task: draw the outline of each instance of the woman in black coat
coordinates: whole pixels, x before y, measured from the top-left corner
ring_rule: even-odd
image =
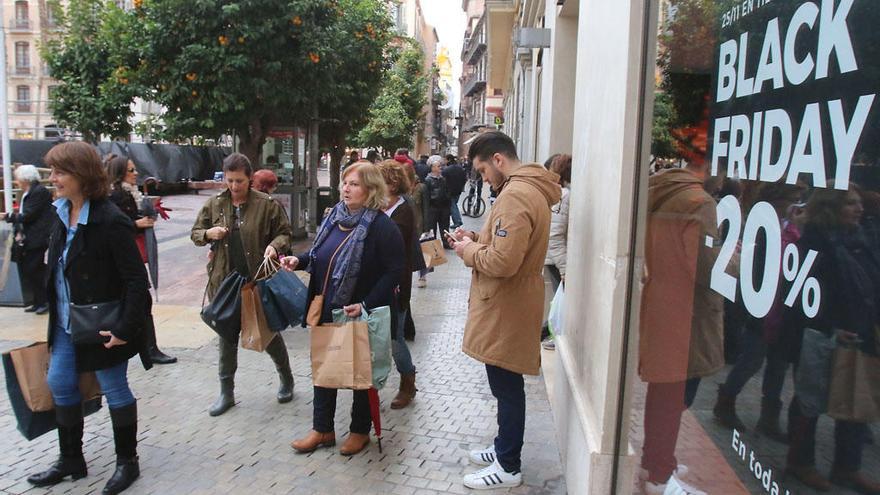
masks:
[[[804,333],[818,331],[827,338],[836,340],[838,346],[856,349],[868,356],[877,357],[876,329],[880,320],[880,256],[860,225],[864,212],[861,193],[854,184],[846,191],[835,190],[830,181],[827,188],[814,190],[808,202],[806,212],[806,223],[797,245],[803,260],[811,250],[818,254],[809,274],[819,282],[821,289],[821,303],[814,317],[807,317],[799,300],[787,314],[786,330],[783,343],[797,362]],[[789,409],[789,448],[786,471],[811,488],[827,492],[832,486],[817,470],[815,464],[816,434],[818,416],[807,409],[795,394]],[[835,421],[835,450],[830,482],[862,493],[880,493],[880,484],[862,470],[862,455],[868,436],[867,423],[839,420]],[[805,384],[796,384],[796,390],[805,391]]]
[[[44,259],[48,243],[48,235],[55,215],[51,204],[53,195],[39,182],[40,178],[38,170],[33,165],[22,165],[15,169],[14,176],[23,194],[18,213],[0,213],[0,220],[4,219],[13,224],[17,235],[21,235],[23,250],[21,257],[17,262],[24,293],[32,296],[31,306],[24,311],[42,315],[48,311],[45,289],[43,285],[46,267]]]
[[[332,322],[332,310],[342,308],[348,317],[359,317],[362,311],[385,306],[394,307],[394,293],[404,269],[404,245],[400,232],[394,222],[381,211],[385,205],[386,188],[382,174],[377,167],[369,162],[361,161],[350,166],[344,173],[340,187],[342,199],[325,218],[310,251],[294,257],[284,257],[281,262],[286,269],[308,269],[311,273],[308,294],[308,305],[319,293],[324,295],[320,324]],[[337,390],[314,386],[313,429],[306,437],[292,442],[291,446],[300,453],[312,452],[320,447],[335,445],[334,422]],[[340,451],[343,455],[353,455],[364,449],[368,443],[371,418],[367,390],[354,391],[350,433]]]
[[[405,196],[410,190],[409,180],[403,165],[393,160],[388,160],[379,165],[388,190],[387,203],[384,212],[399,228],[404,244],[405,257],[397,294],[396,314],[393,320],[395,324],[392,328],[392,356],[401,378],[398,392],[390,406],[393,410],[407,407],[415,397],[417,390],[415,383],[416,371],[404,334],[407,320],[411,311],[410,304],[412,289],[412,277],[414,258],[421,257],[421,250],[417,255],[414,249],[419,249],[414,207]]]
[[[109,177],[111,186],[109,199],[135,224],[135,238],[143,240],[145,230],[154,226],[155,219],[141,214],[140,206],[143,199],[142,195],[137,189],[137,181],[138,173],[134,162],[125,157],[111,154],[104,159],[105,168]],[[150,309],[145,334],[151,359],[154,364],[172,364],[178,362],[176,358],[167,355],[158,348],[155,325]],[[141,252],[142,261],[146,261],[146,253]],[[143,242],[139,246],[144,246]]]
[[[59,199],[54,204],[57,214],[51,230],[48,255],[50,270],[47,285],[50,310],[48,337],[51,354],[47,380],[55,405],[59,439],[60,457],[47,471],[30,476],[27,481],[39,487],[58,484],[67,476],[77,479],[88,475],[82,451],[83,419],[78,381],[79,372],[94,371],[110,409],[116,454],[116,470],[103,490],[103,494],[117,494],[129,487],[140,474],[136,450],[137,422],[136,401],[127,383],[127,361],[138,353],[146,369],[152,367],[143,334],[149,298],[146,273],[132,234],[133,224],[117,207],[107,200],[108,184],[100,158],[93,147],[83,142],[67,142],[52,148],[44,159],[52,169],[51,179]],[[121,306],[121,318],[115,328],[96,329],[106,342],[95,344],[73,344],[71,336],[71,306],[118,302]]]

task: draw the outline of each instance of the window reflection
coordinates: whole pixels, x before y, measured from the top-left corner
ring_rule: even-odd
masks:
[[[674,0],[661,2],[645,235],[645,266],[639,324],[638,379],[632,382],[633,410],[631,442],[641,455],[635,493],[880,493],[875,423],[880,419],[880,218],[880,132],[876,96],[880,83],[880,4],[869,0]]]

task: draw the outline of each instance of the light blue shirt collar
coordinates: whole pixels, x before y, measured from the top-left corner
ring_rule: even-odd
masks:
[[[59,217],[62,221],[66,229],[69,228],[69,224],[71,203],[67,198],[61,198],[53,202],[53,204]],[[79,225],[87,225],[90,208],[90,201],[86,200],[83,204],[78,216],[77,223]]]

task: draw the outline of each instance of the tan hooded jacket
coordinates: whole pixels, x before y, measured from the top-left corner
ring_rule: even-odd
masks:
[[[669,169],[650,178],[649,185],[647,240],[645,250],[647,274],[643,291],[641,310],[639,372],[643,381],[658,383],[680,382],[690,378],[710,376],[724,367],[723,342],[723,297],[710,288],[711,272],[719,251],[720,242],[716,219],[716,203],[704,189],[702,179],[686,169]]]
[[[538,375],[540,366],[540,336],[544,302],[544,286],[542,270],[547,249],[550,223],[551,207],[560,201],[561,193],[557,174],[548,171],[538,164],[526,164],[513,173],[504,184],[481,231],[463,253],[464,264],[473,269],[468,315],[462,351],[479,361],[521,374]]]

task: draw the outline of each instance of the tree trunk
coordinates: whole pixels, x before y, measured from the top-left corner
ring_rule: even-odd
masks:
[[[331,149],[330,181],[331,195],[336,203],[339,199],[339,188],[341,169],[341,163],[345,155],[346,141],[344,133],[339,133],[334,139],[333,145]]]
[[[251,122],[247,129],[239,134],[239,152],[245,155],[250,161],[255,169],[260,164],[262,148],[266,140],[266,136],[263,124],[259,118],[255,118]]]
[[[320,162],[319,129],[318,110],[316,105],[313,112],[309,127],[309,162],[308,167],[309,178],[308,191],[309,223],[308,228],[310,233],[317,233],[318,218],[323,214],[318,209],[318,167]]]

